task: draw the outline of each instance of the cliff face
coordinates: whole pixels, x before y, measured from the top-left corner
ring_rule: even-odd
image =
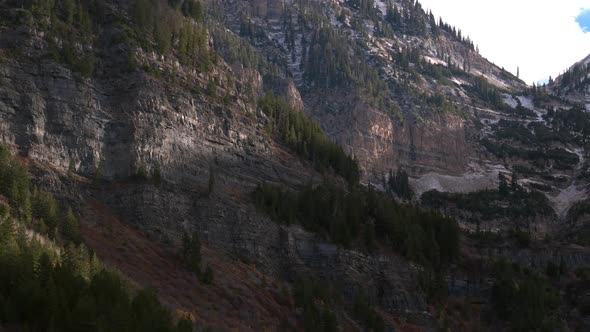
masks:
[[[469,41],[445,31],[440,32],[421,8],[407,1],[373,1],[374,8],[362,9],[352,2],[334,1],[284,2],[278,5],[263,1],[247,1],[233,0],[219,3],[225,20],[236,34],[240,34],[254,46],[284,68],[301,92],[306,111],[314,117],[331,137],[357,158],[364,172],[363,176],[366,181],[377,182],[391,169],[404,167],[416,176],[431,172],[443,174],[461,174],[466,172],[469,161],[479,159],[478,142],[469,138],[477,132],[473,119],[478,110],[479,98],[468,93],[472,78],[483,77],[495,87],[509,91],[518,91],[525,87],[524,83],[482,57]],[[347,62],[354,63],[351,70],[345,64],[341,70],[354,72],[346,79],[339,79],[326,84],[315,81],[308,63],[315,61],[309,57],[318,48],[334,57],[318,69],[322,73]],[[390,22],[388,8],[390,4],[425,20],[426,32],[413,34],[406,25],[394,31],[387,32]],[[431,96],[440,96],[457,107],[454,111],[442,110],[441,104],[433,105],[426,101]],[[378,73],[382,83],[361,78],[372,68]],[[348,54],[338,59],[338,43],[344,43]],[[329,31],[344,37],[332,40],[317,31]],[[430,73],[429,70],[447,72],[443,75]],[[366,63],[364,69],[354,68],[359,63]],[[419,55],[412,58],[412,51]]]
[[[25,25],[3,26],[0,37],[0,140],[31,163],[37,182],[74,207],[90,227],[86,236],[93,240],[103,217],[92,208],[98,202],[175,254],[184,233],[196,231],[211,251],[249,264],[275,278],[291,281],[298,275],[313,275],[337,287],[349,304],[362,292],[387,315],[430,328],[435,324],[418,281],[422,268],[384,248],[374,255],[338,246],[297,226],[278,225],[253,207],[250,193],[261,182],[281,184],[293,191],[323,178],[311,165],[269,135],[269,120],[257,106],[257,99],[266,91],[285,98],[291,108],[311,115],[334,140],[361,163],[363,181],[381,185],[384,174],[400,166],[409,171],[417,194],[432,189],[461,192],[497,188],[498,174],[527,170],[520,182],[528,191],[536,185],[559,208],[584,197],[587,184],[581,174],[585,164],[583,148],[578,143],[551,138],[541,152],[559,149],[557,157],[532,160],[526,155],[538,146],[534,139],[522,143],[504,130],[515,124],[525,126],[526,134],[542,132],[529,126],[536,123],[552,130],[545,106],[537,107],[524,93],[523,83],[478,55],[471,45],[446,32],[431,36],[432,26],[425,23],[426,35],[380,31],[385,23],[384,1],[374,2],[381,12],[364,14],[342,1],[234,1],[212,2],[215,17],[210,24],[243,43],[228,46],[238,55],[222,53],[224,39],[214,34],[204,37],[207,49],[216,48],[207,70],[199,70],[181,63],[173,52],[165,56],[115,41],[121,28],[109,17],[93,50],[100,59],[94,76],[84,77],[50,56],[52,46],[42,31]],[[562,256],[572,268],[587,264],[587,251],[567,248],[515,251],[491,246],[489,252],[527,266],[539,267]],[[305,62],[314,34],[329,25],[346,54],[320,67],[320,78],[313,77]],[[562,229],[553,213],[536,218],[517,220],[504,216],[483,225],[485,230],[508,230],[518,226],[540,236]],[[489,285],[459,271],[459,281],[448,280],[450,293],[489,296]],[[319,83],[328,67],[340,61],[349,64],[349,76],[360,81]],[[489,139],[506,151],[508,146],[522,148],[512,155],[487,153],[481,139]],[[465,230],[474,232],[474,213],[458,212]],[[480,77],[491,85],[481,93],[473,92]],[[237,37],[251,22],[254,26],[252,36]],[[279,321],[270,315],[270,323],[255,328],[278,328]],[[108,1],[111,16],[118,16],[118,3]],[[486,100],[486,90],[497,92],[496,100]],[[326,55],[338,53],[338,47],[327,47]],[[128,56],[138,63],[129,69]],[[132,21],[124,16],[117,18],[129,25]],[[411,49],[419,50],[419,56],[411,56]],[[562,157],[573,161],[560,165]],[[482,184],[459,185],[474,181]]]
[[[372,256],[352,250],[345,250],[295,226],[280,226],[258,213],[251,205],[249,195],[254,186],[262,182],[282,183],[295,188],[320,177],[310,165],[270,139],[264,130],[265,118],[256,109],[254,96],[248,95],[246,85],[257,95],[262,92],[262,81],[258,72],[229,67],[221,62],[207,77],[149,53],[137,53],[138,58],[158,68],[156,74],[138,71],[106,77],[84,78],[52,60],[40,60],[34,55],[45,52],[47,45],[32,34],[29,47],[21,49],[22,57],[6,58],[0,64],[0,140],[32,163],[39,184],[75,207],[86,223],[101,225],[101,216],[94,213],[91,207],[96,199],[120,216],[122,220],[143,230],[155,241],[162,243],[175,252],[183,233],[197,231],[209,247],[224,255],[239,258],[278,278],[292,280],[297,273],[316,275],[341,287],[350,302],[361,291],[393,314],[406,317],[420,324],[432,324],[424,296],[418,289],[415,276],[419,271],[397,256]],[[284,80],[273,84],[276,94],[285,96],[294,108],[302,110],[303,104],[292,81]],[[211,96],[206,89],[211,79],[217,84],[217,96],[229,96],[229,103]],[[159,186],[142,177],[154,178],[156,173],[162,178]],[[215,184],[211,192],[209,182],[212,177]],[[112,66],[115,72],[117,64],[106,63],[105,67]]]
[[[586,110],[590,110],[590,83],[590,55],[580,61],[579,61],[566,70],[563,74],[558,76],[555,80],[549,82],[548,87],[552,92],[570,101],[584,106]]]
[[[469,157],[473,155],[473,149],[465,137],[470,129],[466,127],[465,119],[456,114],[448,113],[429,114],[427,119],[418,119],[412,116],[400,122],[387,111],[377,109],[355,96],[343,96],[344,93],[324,94],[320,92],[317,96],[310,96],[308,104],[312,115],[323,124],[329,134],[359,160],[364,167],[365,176],[372,181],[379,181],[383,175],[400,166],[417,175],[432,171],[443,173],[459,174],[465,171]]]
[[[31,62],[8,60],[0,65],[2,89],[1,93],[2,140],[20,150],[23,155],[63,172],[70,170],[84,176],[93,177],[98,171],[106,180],[123,179],[132,176],[143,166],[149,174],[159,167],[163,177],[174,182],[192,181],[198,183],[206,180],[209,166],[220,162],[222,171],[246,178],[257,174],[256,178],[274,179],[279,174],[289,177],[301,164],[293,161],[291,156],[281,152],[263,133],[262,124],[256,122],[253,115],[256,111],[252,102],[234,94],[229,107],[216,102],[203,93],[205,87],[196,82],[197,94],[178,83],[154,78],[140,71],[123,77],[106,80],[81,79],[63,66],[47,61],[36,64]],[[233,167],[241,171],[235,173]]]
[[[290,281],[301,275],[313,275],[341,290],[346,301],[352,301],[359,292],[364,292],[375,303],[395,315],[430,324],[430,318],[424,297],[419,290],[416,277],[420,270],[398,257],[387,255],[374,256],[343,248],[329,243],[317,236],[304,231],[300,227],[279,225],[259,214],[248,204],[243,204],[243,197],[238,197],[228,188],[221,188],[207,198],[189,189],[179,189],[178,184],[172,188],[165,184],[159,187],[148,185],[108,186],[96,194],[126,220],[134,222],[165,244],[176,244],[183,228],[197,230],[203,239],[211,248],[237,258],[271,275]]]

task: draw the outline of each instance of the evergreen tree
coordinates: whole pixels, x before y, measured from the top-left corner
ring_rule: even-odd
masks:
[[[209,171],[209,175],[208,186],[207,195],[210,196],[212,195],[215,189],[215,175],[213,166],[210,166]]]
[[[201,265],[201,246],[198,234],[196,232],[191,236],[185,233],[183,238],[181,255],[184,262],[187,268],[193,272],[199,274]]]
[[[158,52],[163,55],[167,55],[171,51],[172,47],[172,32],[170,27],[171,23],[167,20],[169,20],[167,16],[163,15],[163,16],[158,18],[158,23],[155,24],[154,36],[155,38]]]
[[[207,285],[208,285],[212,284],[214,276],[213,270],[212,269],[210,265],[207,265],[204,271],[201,276],[201,282],[202,282]]]
[[[520,190],[521,188],[519,184],[518,183],[517,175],[514,171],[512,175],[510,189],[515,192]]]
[[[560,258],[559,271],[559,275],[561,276],[565,276],[567,273],[568,272],[567,265],[563,257]]]
[[[69,206],[63,219],[62,232],[64,238],[68,240],[73,242],[78,245],[82,241],[80,232],[78,222],[73,213],[72,209]]]
[[[498,190],[501,195],[506,196],[508,193],[508,186],[505,175],[501,172],[500,171],[498,176],[499,180],[499,185]]]
[[[68,25],[72,25],[76,9],[76,7],[75,9],[76,4],[75,0],[62,0],[61,2],[65,17],[66,17],[66,22]]]

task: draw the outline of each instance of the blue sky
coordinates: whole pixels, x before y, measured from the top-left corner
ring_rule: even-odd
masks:
[[[469,35],[479,47],[480,53],[489,60],[515,74],[520,66],[520,77],[529,84],[546,79],[550,76],[555,77],[575,63],[590,54],[590,0],[475,0],[420,0],[424,8],[431,9],[436,17],[442,16],[445,21],[460,28],[464,34]]]
[[[580,11],[580,12],[578,16],[576,17],[576,21],[579,25],[582,30],[587,33],[590,32],[590,8],[585,8]]]

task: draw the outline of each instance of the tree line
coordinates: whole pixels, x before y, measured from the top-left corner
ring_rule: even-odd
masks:
[[[494,274],[495,280],[492,290],[492,303],[496,313],[499,317],[510,322],[512,331],[552,331],[559,330],[560,324],[557,310],[560,302],[559,294],[544,277],[526,269],[521,269],[519,265],[509,264],[504,261],[498,261],[494,267]]]
[[[203,21],[205,9],[200,0],[137,0],[131,3],[126,14],[121,15],[112,12],[105,0],[25,0],[13,5],[24,8],[32,15],[29,24],[48,32],[49,52],[53,60],[66,64],[84,77],[92,77],[98,64],[96,44],[100,39],[99,34],[106,30],[106,24],[112,24],[107,28],[116,27],[115,34],[109,37],[109,43],[123,42],[128,49],[130,69],[134,69],[135,63],[133,53],[135,47],[139,46],[147,51],[155,50],[162,55],[174,54],[181,64],[203,71],[208,71],[215,59],[207,44],[207,30]],[[117,15],[118,22],[113,25],[111,14]],[[109,46],[104,44],[99,47]]]
[[[300,156],[312,162],[316,169],[323,171],[330,169],[344,178],[350,183],[356,183],[360,177],[360,173],[358,163],[344,152],[341,147],[330,140],[323,131],[318,123],[312,120],[303,113],[292,110],[284,99],[275,97],[272,93],[269,93],[259,99],[259,107],[269,119],[267,126],[267,131],[274,137],[279,139],[292,149]]]
[[[134,290],[116,273],[105,268],[93,252],[82,243],[76,219],[71,209],[67,209],[63,215],[59,212],[57,202],[51,194],[38,190],[31,191],[31,185],[27,170],[16,157],[11,156],[7,148],[0,145],[0,195],[6,198],[7,204],[0,199],[0,326],[29,331],[192,331],[192,321],[181,318],[177,323],[170,311],[159,302],[153,290]],[[44,223],[48,240],[39,240],[39,233],[31,235],[32,230],[42,231]],[[61,239],[55,232],[58,226],[61,230]]]
[[[154,45],[159,54],[167,55],[174,51],[182,64],[197,68],[202,71],[208,71],[214,58],[207,46],[207,30],[203,22],[204,8],[199,0],[187,0],[183,1],[173,0],[166,1],[160,0],[137,0],[133,10],[133,16],[137,35],[136,39],[143,48],[150,50]]]
[[[306,230],[316,233],[331,241],[344,247],[361,246],[372,252],[378,243],[388,246],[409,259],[437,269],[442,268],[459,256],[459,230],[456,222],[435,212],[425,211],[413,206],[403,205],[397,203],[385,193],[379,192],[370,187],[354,186],[347,191],[334,184],[324,183],[315,187],[310,184],[300,192],[293,192],[280,187],[267,184],[260,184],[252,194],[255,205],[277,222],[288,224],[295,223],[301,224]]]

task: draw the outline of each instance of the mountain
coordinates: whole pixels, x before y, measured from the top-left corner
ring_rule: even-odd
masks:
[[[413,1],[349,0],[345,1],[179,0],[85,0],[27,1],[13,0],[0,3],[0,142],[6,146],[0,169],[2,222],[58,248],[75,248],[119,271],[133,293],[142,287],[154,288],[163,307],[146,294],[149,309],[200,330],[436,330],[482,330],[587,328],[588,204],[588,137],[590,118],[580,104],[577,69],[556,79],[548,87],[533,87],[479,55],[475,42]],[[5,308],[49,308],[34,302],[21,304],[22,293],[9,293],[6,278],[0,286],[0,327],[55,329],[102,327],[113,320],[89,299],[65,301],[67,316],[39,309],[38,321]],[[71,274],[82,278],[79,295],[89,294],[102,275],[81,268],[93,260],[83,258]],[[58,272],[70,265],[68,256],[56,253],[47,265]],[[142,306],[117,301],[142,323],[151,315],[133,314]],[[37,271],[41,255],[22,261],[23,270]],[[16,243],[18,231],[0,232],[0,243]],[[30,284],[45,285],[44,273],[30,273]],[[17,251],[1,251],[1,263],[13,261]],[[20,238],[20,251],[28,251],[30,241]],[[78,320],[67,318],[84,309]],[[143,330],[158,326],[146,323]]]
[[[589,64],[590,62],[590,55],[572,66],[561,75],[556,78],[550,85],[555,94],[562,96],[568,99],[569,101],[586,105],[590,103],[589,91],[590,81],[588,77],[590,70]],[[588,111],[588,106],[585,107]]]

